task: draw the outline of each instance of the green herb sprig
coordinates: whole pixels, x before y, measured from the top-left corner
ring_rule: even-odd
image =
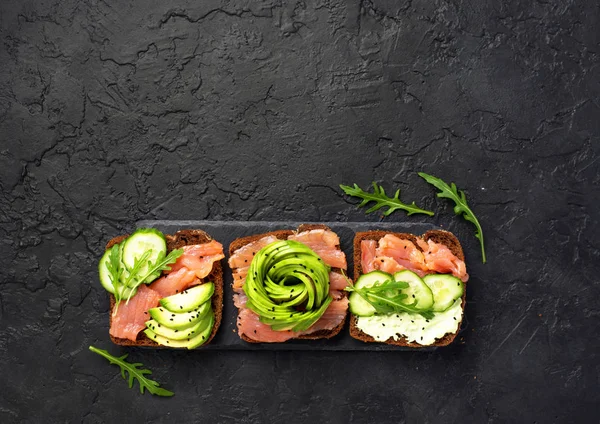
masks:
[[[129,286],[129,281],[132,277],[135,278],[134,288],[136,288],[146,280],[150,276],[155,273],[165,271],[170,271],[170,264],[172,264],[184,253],[183,249],[177,249],[172,251],[163,259],[158,261],[154,264],[150,261],[146,262],[151,253],[151,250],[146,252],[140,259],[143,264],[148,263],[148,271],[140,277],[135,277],[136,273],[136,268],[138,261],[136,260],[134,267],[130,276],[125,285]],[[133,292],[130,292],[127,301],[128,302],[131,297]]]
[[[340,185],[340,187],[347,195],[363,199],[358,206],[359,208],[364,206],[371,202],[375,202],[375,204],[366,211],[367,214],[378,210],[383,207],[389,207],[383,214],[384,216],[388,216],[393,212],[397,210],[405,210],[409,216],[413,214],[425,214],[431,216],[435,214],[431,211],[425,210],[418,207],[414,201],[410,204],[405,204],[399,199],[400,193],[400,189],[397,190],[393,198],[387,196],[383,187],[374,182],[373,183],[373,193],[370,193],[361,189],[356,183],[351,188],[351,186]]]
[[[464,191],[458,189],[454,183],[448,184],[439,178],[420,171],[419,175],[427,182],[441,191],[436,196],[440,198],[447,198],[451,200],[455,203],[454,211],[456,215],[461,216],[466,220],[474,224],[476,228],[475,237],[480,241],[482,257],[482,262],[486,264],[486,259],[482,229],[475,215],[468,205]]]
[[[102,356],[108,360],[112,364],[118,365],[121,370],[121,376],[128,381],[129,388],[133,388],[134,378],[139,382],[140,393],[144,394],[144,390],[147,389],[151,394],[159,396],[169,397],[174,395],[174,393],[161,387],[159,383],[146,377],[148,375],[152,373],[149,369],[140,368],[144,365],[141,363],[130,363],[125,361],[128,355],[126,354],[120,357],[116,357],[112,355],[105,350],[97,348],[93,346],[89,346],[89,350]]]
[[[369,287],[358,288],[354,285],[346,287],[345,290],[351,292],[356,292],[374,308],[377,313],[386,314],[405,312],[422,315],[425,319],[430,319],[434,317],[434,313],[430,311],[424,311],[415,307],[419,300],[415,300],[411,305],[403,302],[408,296],[400,291],[409,287],[409,283],[390,279]]]

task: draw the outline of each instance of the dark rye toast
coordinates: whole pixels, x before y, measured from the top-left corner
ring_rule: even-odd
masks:
[[[301,224],[296,231],[290,230],[281,230],[265,233],[235,239],[229,246],[229,256],[233,255],[236,250],[250,243],[258,240],[264,237],[271,235],[281,240],[286,240],[291,235],[305,231],[318,229],[331,230],[328,226],[321,224]],[[337,326],[330,330],[322,330],[306,335],[302,335],[290,340],[307,340],[326,339],[334,337],[341,331],[345,324],[347,318],[347,314],[343,321]],[[251,339],[244,334],[239,334],[241,339],[249,343],[264,343],[262,342]],[[332,268],[331,271],[342,274],[340,268]],[[340,246],[337,247],[341,250]]]
[[[435,343],[426,346],[415,343],[407,342],[406,338],[400,338],[396,341],[391,337],[383,342],[379,342],[369,335],[364,333],[356,326],[357,318],[354,314],[350,314],[350,335],[354,338],[367,343],[382,343],[405,347],[417,348],[446,346],[453,342],[460,330],[462,319],[459,323],[457,332],[445,335],[441,338],[437,339]],[[391,234],[400,238],[410,240],[421,250],[416,241],[416,236],[408,233],[396,233],[385,231],[356,232],[353,245],[354,251],[354,281],[356,281],[362,273],[361,253],[361,240],[378,240],[387,234]],[[453,233],[443,230],[431,230],[421,236],[425,241],[430,240],[434,242],[443,244],[458,258],[463,261],[465,260],[464,253],[459,241]],[[464,311],[466,299],[466,288],[463,293],[461,307]]]
[[[223,299],[223,270],[221,261],[217,261],[213,263],[213,267],[210,274],[201,281],[206,282],[213,282],[215,287],[211,302],[215,319],[212,331],[208,339],[202,346],[209,344],[216,334],[222,321]],[[213,237],[201,230],[194,229],[192,230],[181,230],[172,235],[165,234],[167,245],[167,253],[187,245],[193,245],[206,243],[211,241]],[[128,339],[114,337],[110,335],[111,340],[114,344],[124,346],[141,346],[146,347],[167,348],[158,344],[150,339],[141,331],[138,335],[135,342]],[[129,235],[123,235],[114,238],[109,241],[106,246],[106,251],[114,245],[121,242],[126,239]],[[109,322],[112,326],[112,313],[116,303],[115,298],[112,294],[109,294],[110,300]]]

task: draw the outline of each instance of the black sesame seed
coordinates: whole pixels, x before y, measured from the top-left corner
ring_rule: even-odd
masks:
[[[381,325],[385,327],[385,323],[381,323],[383,324]]]
[[[180,305],[180,309],[183,309],[183,306]]]
[[[247,260],[244,260],[245,263],[247,263]]]
[[[204,334],[202,337],[202,340],[206,339],[205,338]]]
[[[399,315],[396,315],[397,318],[399,318]]]
[[[158,325],[159,329],[161,326],[159,322]]]
[[[170,341],[166,340],[166,343],[169,344],[169,342]]]
[[[456,318],[454,317],[453,318],[456,322]]]
[[[412,297],[415,298],[415,296],[416,295],[412,294]]]
[[[177,333],[179,331],[177,329],[173,332]]]
[[[414,320],[411,320],[411,323],[414,323]]]
[[[173,318],[170,318],[170,321],[173,321]]]
[[[172,317],[175,317],[175,314],[172,314]]]
[[[423,340],[423,336],[421,336],[421,340]]]
[[[383,263],[384,261],[384,259],[379,260]]]
[[[427,318],[426,321],[428,324],[430,322]]]
[[[254,331],[255,335],[257,332],[255,329]]]
[[[422,330],[425,330],[425,327],[422,327]]]

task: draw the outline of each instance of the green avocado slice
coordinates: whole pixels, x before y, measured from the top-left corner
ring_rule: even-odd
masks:
[[[208,339],[212,330],[214,323],[214,314],[212,314],[212,309],[210,315],[201,320],[201,327],[194,336],[183,340],[175,340],[167,338],[157,334],[150,329],[146,329],[144,332],[148,338],[161,345],[169,347],[193,349],[198,347],[205,343]]]
[[[195,323],[190,325],[190,326],[179,329],[173,329],[159,324],[156,320],[152,319],[145,323],[147,328],[151,330],[156,334],[171,340],[183,340],[191,337],[197,334],[201,328],[204,323],[202,319]]]
[[[161,307],[153,308],[148,311],[150,315],[159,325],[167,327],[174,330],[181,330],[197,323],[205,317],[211,309],[211,302],[205,302],[198,308],[188,312],[180,313],[173,313]]]
[[[180,293],[160,299],[160,304],[169,311],[175,313],[188,312],[198,308],[201,305],[210,299],[214,292],[214,285],[212,282],[210,282],[189,288]]]

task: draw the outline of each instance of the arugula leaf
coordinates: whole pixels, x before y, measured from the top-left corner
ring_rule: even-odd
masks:
[[[358,288],[355,286],[349,286],[345,288],[346,291],[355,292],[361,296],[365,300],[374,307],[377,313],[386,314],[404,312],[419,314],[428,319],[434,318],[434,314],[430,311],[425,311],[415,308],[418,301],[417,299],[411,304],[404,303],[403,300],[407,298],[406,294],[400,292],[400,290],[409,287],[408,283],[390,279],[380,284],[369,287]]]
[[[456,215],[462,215],[464,219],[474,224],[476,228],[475,237],[480,241],[482,256],[482,262],[486,264],[486,258],[484,246],[484,239],[481,226],[474,213],[467,204],[467,200],[464,191],[458,189],[454,183],[448,184],[439,178],[422,172],[417,174],[422,177],[427,182],[441,191],[436,196],[440,198],[447,198],[451,200],[455,203],[454,211]]]
[[[120,357],[116,357],[112,355],[105,350],[99,349],[93,346],[89,346],[89,350],[102,356],[107,359],[112,364],[118,365],[121,370],[121,375],[123,379],[128,380],[129,389],[133,387],[134,379],[138,380],[140,391],[143,395],[146,388],[153,395],[169,397],[174,395],[174,393],[170,391],[160,387],[159,383],[144,376],[152,373],[150,370],[141,368],[143,364],[141,363],[129,363],[124,360],[128,357],[128,353]],[[128,373],[128,377],[126,376],[126,372]]]
[[[148,263],[147,261],[152,253],[152,248],[144,253],[141,257],[134,259],[134,265],[130,271],[130,273],[124,284],[126,286],[130,286],[131,281],[135,279],[134,287],[137,287],[143,280],[138,278],[138,274],[141,268]]]
[[[154,264],[150,261],[146,262],[147,258],[151,254],[151,250],[146,252],[139,260],[142,265],[148,263],[148,270],[145,275],[138,277],[134,276],[139,272],[139,268],[135,268],[139,265],[137,258],[134,264],[134,267],[129,278],[125,284],[128,285],[132,277],[135,277],[135,283],[131,288],[136,288],[146,280],[151,275],[157,272],[168,271],[171,269],[168,265],[173,263],[184,253],[183,249],[177,249],[172,251],[162,260],[158,261]],[[129,301],[133,293],[133,290],[129,295],[127,301]]]
[[[123,270],[121,260],[120,244],[116,244],[112,246],[109,255],[109,260],[105,265],[109,273],[109,277],[114,288],[114,295],[116,300],[116,304],[114,314],[117,312],[120,300],[122,299],[121,293],[121,286],[120,279],[123,273]]]
[[[393,199],[387,196],[383,187],[374,182],[372,183],[374,193],[371,193],[364,191],[356,184],[352,187],[350,186],[340,185],[340,187],[347,195],[363,199],[358,206],[358,208],[365,206],[370,202],[375,202],[375,205],[369,208],[366,212],[368,214],[377,210],[383,207],[389,207],[383,214],[384,216],[388,216],[393,212],[400,209],[405,210],[408,216],[415,214],[425,214],[431,216],[435,215],[432,211],[425,210],[417,207],[414,201],[410,204],[405,204],[399,199],[400,193],[399,189],[395,192]]]

